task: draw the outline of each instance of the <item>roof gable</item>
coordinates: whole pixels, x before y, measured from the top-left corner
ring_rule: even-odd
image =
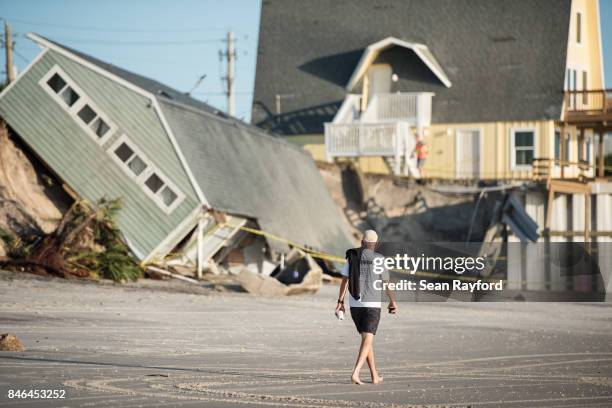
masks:
[[[164,97],[198,109],[204,110],[227,118],[227,115],[215,108],[184,93],[157,81],[132,72],[98,59],[92,56],[66,46],[34,33],[29,33],[28,37],[34,41],[45,47],[52,45],[58,47],[74,56],[75,56],[102,69],[120,79],[150,94],[156,96]]]
[[[50,48],[68,58],[82,65],[86,66],[120,84],[150,99],[175,152],[179,159],[199,200],[202,204],[207,205],[208,203],[203,193],[194,179],[193,174],[186,162],[183,153],[177,144],[173,134],[167,123],[159,106],[158,100],[160,93],[153,93],[149,90],[140,86],[145,83],[149,85],[153,84],[157,82],[138,75],[106,63],[88,55],[59,44],[33,33],[29,33],[28,37],[40,45],[45,48]],[[160,84],[160,85],[175,93],[179,92]],[[134,79],[134,83],[129,79]]]
[[[407,49],[412,50],[432,72],[447,88],[452,85],[447,75],[426,45],[417,43],[413,43],[401,40],[394,37],[389,37],[369,45],[364,51],[361,58],[354,71],[346,87],[347,91],[352,91],[358,82],[366,72],[367,70],[380,54],[383,51],[392,47],[401,47]]]

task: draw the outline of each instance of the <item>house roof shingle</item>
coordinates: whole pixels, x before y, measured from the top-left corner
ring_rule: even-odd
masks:
[[[184,106],[166,99],[160,99],[160,105],[194,175],[211,206],[225,212],[244,215],[255,218],[263,230],[296,243],[342,256],[351,243],[344,221],[331,198],[313,161],[304,150],[287,142],[235,121],[216,118],[209,113]],[[285,251],[287,246],[279,241],[268,240],[269,244],[278,251]]]
[[[559,118],[561,112],[571,0],[342,0],[264,0],[261,13],[258,56],[252,122],[283,134],[302,134],[323,133],[323,122],[331,121],[346,93],[345,87],[366,46],[390,36],[406,41],[425,44],[449,76],[452,86],[448,89],[438,82],[412,76],[418,65],[408,51],[392,50],[381,56],[400,68],[396,91],[434,91],[432,123],[449,123],[553,119]],[[281,117],[275,117],[275,95],[281,95]]]

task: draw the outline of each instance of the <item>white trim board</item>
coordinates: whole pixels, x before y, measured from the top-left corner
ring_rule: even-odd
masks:
[[[184,218],[177,226],[174,230],[173,230],[152,250],[144,257],[143,262],[150,262],[155,255],[164,256],[168,253],[159,254],[159,250],[172,244],[176,245],[182,239],[183,239],[188,232],[197,225],[201,217],[205,217],[207,215],[202,214],[202,209],[201,205],[196,205],[189,215]]]
[[[159,117],[181,163],[200,202],[208,207],[209,204],[188,165],[165,118],[155,95],[123,79],[116,75],[111,73],[88,61],[45,39],[33,33],[28,33],[27,37],[43,47],[50,49],[88,68],[101,75],[145,97],[150,100]]]
[[[5,95],[7,93],[14,87],[17,82],[23,78],[28,71],[40,60],[44,57],[48,51],[48,48],[43,48],[42,52],[39,53],[29,64],[22,72],[18,74],[17,78],[16,78],[3,89],[0,93],[0,99],[2,99]]]
[[[439,63],[435,58],[426,45],[422,44],[409,42],[398,39],[394,37],[387,37],[387,38],[369,45],[364,51],[346,86],[347,90],[351,91],[380,52],[393,46],[399,46],[414,51],[416,54],[443,84],[448,88],[453,85]]]
[[[34,33],[27,33],[28,38],[42,46],[52,50],[90,69],[139,94],[150,99],[154,96],[152,94],[117,76],[84,59],[49,41],[41,37]]]

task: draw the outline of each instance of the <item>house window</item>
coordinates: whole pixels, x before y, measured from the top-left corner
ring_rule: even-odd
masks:
[[[85,124],[87,124],[91,123],[96,116],[96,112],[92,110],[89,105],[85,104],[83,107],[78,113],[78,115]]]
[[[126,163],[134,154],[133,150],[129,148],[129,147],[126,143],[122,143],[115,151],[116,156],[123,162]]]
[[[151,161],[147,159],[145,155],[137,149],[133,143],[124,134],[118,141],[114,143],[109,152],[113,158],[129,176],[137,182],[142,188],[145,193],[150,197],[168,214],[181,202],[184,197],[180,191],[158,170],[154,166]]]
[[[167,205],[171,205],[177,198],[177,196],[172,189],[167,186],[162,190],[161,195],[163,202]]]
[[[58,94],[62,91],[67,84],[66,83],[61,77],[59,74],[56,73],[52,75],[52,76],[47,82],[47,83],[52,89],[52,90]]]
[[[586,105],[588,104],[588,94],[586,91],[588,90],[587,75],[587,71],[582,71],[582,88],[584,92],[583,93],[583,104]]]
[[[511,135],[511,141],[512,151],[511,149],[512,158],[511,162],[514,169],[525,169],[531,167],[535,151],[535,131],[532,129],[513,129]]]
[[[100,144],[104,142],[112,133],[115,127],[106,117],[103,113],[68,76],[59,66],[54,66],[43,78],[40,82],[41,86],[49,93],[53,96],[56,101],[67,110],[81,128]]]
[[[583,43],[582,42],[582,13],[578,12],[576,14],[576,42],[579,44]]]
[[[554,138],[554,159],[556,160],[560,160],[561,158],[560,148],[561,146],[561,136],[560,131],[555,131]]]
[[[150,176],[146,181],[145,183],[148,188],[154,193],[156,193],[160,190],[163,185],[163,181],[161,179],[157,174],[154,173],[150,175]]]
[[[591,137],[587,137],[586,140],[586,148],[585,146],[586,152],[586,161],[587,163],[591,163]]]
[[[57,94],[60,98],[68,107],[72,107],[76,103],[80,97],[78,93],[70,86],[66,82],[59,74],[55,73],[47,82],[48,85],[55,94]]]
[[[566,84],[565,86],[567,91],[578,91],[578,69],[568,68],[566,74]],[[578,101],[576,92],[571,92],[568,102],[568,107],[574,109],[577,105],[577,101]]]
[[[120,159],[135,176],[139,176],[145,169],[146,171],[147,166],[141,158],[125,143],[121,143],[115,150],[115,156]]]

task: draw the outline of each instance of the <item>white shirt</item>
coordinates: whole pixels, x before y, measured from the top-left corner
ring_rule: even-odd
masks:
[[[349,298],[349,307],[370,307],[381,308],[382,302],[380,301],[362,301],[354,299],[352,295],[347,290]],[[372,279],[379,280],[388,280],[389,278],[388,272],[385,267],[382,274],[375,274],[369,279],[360,279],[360,286],[365,284],[365,282],[371,282]],[[348,278],[349,274],[349,264],[350,263],[346,262],[343,267],[340,273],[344,277]],[[376,253],[372,253],[374,257],[382,257],[382,255]],[[382,296],[382,291],[379,291],[381,296]]]

